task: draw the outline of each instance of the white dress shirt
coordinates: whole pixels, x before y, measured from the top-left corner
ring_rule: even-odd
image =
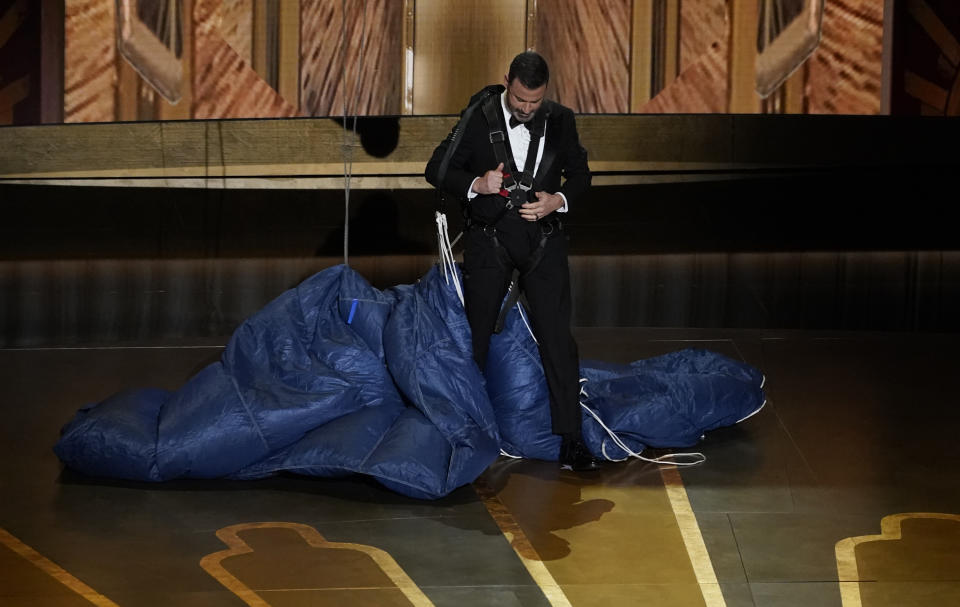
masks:
[[[531,138],[531,132],[523,124],[519,124],[512,128],[509,127],[511,115],[506,104],[506,90],[501,94],[501,104],[510,144],[516,166],[521,171],[525,164]],[[535,176],[544,152],[546,136],[545,134],[540,138],[538,151],[534,167],[533,173]],[[468,189],[467,198],[471,200],[478,195],[473,189],[473,184],[481,177],[476,177]],[[564,201],[563,205],[556,212],[568,212],[567,199],[562,193],[558,193]],[[519,181],[519,174],[513,177]]]

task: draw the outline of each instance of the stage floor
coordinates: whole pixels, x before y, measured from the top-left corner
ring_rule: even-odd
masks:
[[[221,353],[219,345],[0,350],[0,605],[226,606],[231,605],[432,605],[457,607],[561,605],[728,606],[931,606],[960,604],[960,404],[955,387],[960,361],[955,335],[636,329],[579,329],[581,357],[624,362],[688,347],[708,348],[753,364],[766,373],[767,407],[740,425],[711,432],[697,448],[708,457],[706,464],[683,470],[636,461],[609,464],[593,477],[560,472],[554,463],[500,459],[476,482],[435,503],[406,499],[362,478],[327,480],[286,477],[251,482],[193,481],[155,485],[91,479],[64,471],[51,450],[60,428],[79,407],[129,387],[176,387]]]

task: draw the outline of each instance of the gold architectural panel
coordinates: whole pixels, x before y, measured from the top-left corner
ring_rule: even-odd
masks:
[[[575,0],[538,0],[535,21],[535,47],[549,62],[551,73],[551,97],[578,112],[601,113],[624,113],[629,112],[631,43],[631,0],[597,0],[590,2]]]
[[[732,113],[757,113],[760,109],[759,98],[755,92],[758,49],[756,42],[760,0],[735,0],[730,3],[730,21],[728,51],[729,55],[728,66],[728,111]]]
[[[419,115],[458,113],[467,103],[471,95],[487,85],[501,83],[512,58],[526,48],[526,0],[462,0],[455,2],[444,0],[417,0],[414,4],[413,67],[412,85],[413,93],[412,112]]]
[[[387,115],[401,113],[404,3],[398,0],[370,0],[346,3],[317,0],[303,0],[301,4],[302,34],[300,49],[300,89],[302,113],[314,116],[335,115]]]
[[[551,64],[550,96],[580,113],[753,113],[760,112],[870,114],[879,112],[882,81],[883,0],[568,0],[240,0],[65,0],[64,120],[70,122],[353,115],[428,115],[457,113],[480,87],[501,81],[511,57],[528,47],[540,51]],[[926,0],[908,0],[909,16],[921,23],[952,65],[960,60],[960,45],[931,11]],[[934,91],[914,75],[907,75],[908,92],[924,99],[928,111],[960,113],[960,77]],[[22,84],[10,81],[0,88],[6,106],[22,92]]]

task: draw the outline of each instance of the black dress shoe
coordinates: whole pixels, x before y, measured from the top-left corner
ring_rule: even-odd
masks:
[[[565,439],[561,445],[560,456],[560,466],[562,470],[569,470],[579,472],[588,472],[600,470],[600,460],[594,458],[581,439],[567,440]]]

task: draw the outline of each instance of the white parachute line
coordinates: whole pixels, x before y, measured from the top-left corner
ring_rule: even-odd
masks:
[[[619,436],[603,422],[599,415],[587,406],[581,399],[580,406],[604,429],[615,444],[630,457],[657,464],[680,466],[689,466],[698,465],[706,461],[706,457],[700,452],[666,454],[656,458],[647,458],[629,448]],[[601,445],[601,450],[605,458],[609,461],[624,461],[624,459],[614,459],[606,454],[606,438]],[[584,397],[588,397],[584,384],[588,381],[585,377],[580,379],[581,386],[580,395]],[[694,461],[682,461],[676,458],[692,458]]]
[[[344,224],[343,253],[344,265],[349,265],[349,230],[350,198],[354,150],[353,146],[357,139],[357,112],[362,92],[360,88],[366,43],[367,0],[363,0],[361,22],[361,41],[353,90],[353,106],[348,108],[348,100],[346,70],[347,54],[347,0],[341,0],[341,11],[342,15],[340,44],[341,60],[342,116],[343,124],[343,140],[341,147],[344,165]],[[352,113],[353,123],[352,127],[353,139],[349,139],[348,113]]]
[[[763,409],[767,403],[767,401],[765,398],[760,407],[755,410],[742,418],[736,421],[735,424],[738,424],[755,415]]]
[[[513,459],[523,459],[523,456],[513,455],[507,452],[501,448],[500,453],[501,456],[504,456]]]
[[[434,213],[437,228],[438,246],[441,264],[441,268],[447,285],[452,280],[459,299],[463,306],[465,299],[464,300],[463,290],[457,274],[456,264],[452,248],[452,244],[449,239],[448,227],[446,215],[438,211]]]
[[[531,337],[539,347],[539,342],[534,334],[530,325],[527,320],[526,316],[524,313],[522,306],[519,301],[516,304],[519,314]],[[516,286],[519,288],[519,285]]]

